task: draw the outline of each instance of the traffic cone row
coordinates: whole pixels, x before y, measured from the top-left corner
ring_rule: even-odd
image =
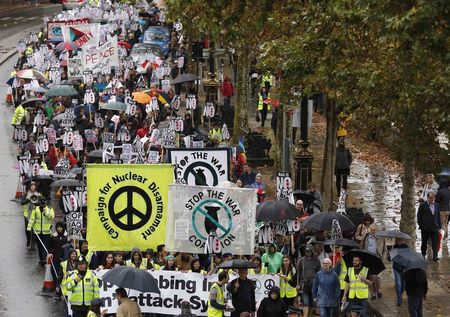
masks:
[[[51,273],[52,259],[51,255],[47,256],[46,270],[45,273],[44,282],[42,290],[44,292],[53,292],[55,289],[55,282]]]

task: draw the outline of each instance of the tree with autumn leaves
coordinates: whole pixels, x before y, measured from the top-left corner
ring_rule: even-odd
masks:
[[[248,71],[251,58],[256,57],[261,68],[281,75],[280,94],[282,98],[282,111],[287,111],[290,89],[294,87],[300,88],[304,96],[322,92],[326,97],[327,134],[321,188],[324,194],[325,204],[330,210],[336,197],[333,179],[338,112],[352,113],[355,118],[379,133],[381,143],[385,138],[395,145],[395,150],[403,166],[403,185],[400,230],[415,235],[414,183],[416,162],[428,159],[430,144],[435,144],[437,133],[449,133],[450,109],[448,102],[450,96],[449,11],[445,0],[425,1],[414,0],[398,1],[393,0],[283,1],[230,1],[167,0],[167,7],[173,18],[179,18],[195,32],[199,32],[217,42],[233,46],[238,56],[238,80],[237,84],[236,127],[246,127],[248,123]]]

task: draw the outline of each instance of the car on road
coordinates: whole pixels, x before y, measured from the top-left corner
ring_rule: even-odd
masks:
[[[81,6],[87,2],[87,0],[61,0],[62,5],[62,9],[65,10],[70,10],[75,8]]]
[[[164,56],[167,56],[169,52],[170,36],[170,31],[168,27],[162,26],[150,26],[144,33],[143,40],[142,42],[147,44],[151,44],[159,46],[160,49]]]

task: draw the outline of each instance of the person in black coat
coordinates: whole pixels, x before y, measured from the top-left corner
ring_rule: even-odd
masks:
[[[227,291],[231,293],[232,297],[232,303],[235,309],[231,314],[231,317],[239,317],[242,313],[246,312],[250,314],[256,312],[255,287],[254,282],[247,278],[247,269],[243,268],[238,270],[239,277],[230,282],[227,286]]]
[[[430,238],[432,246],[433,254],[433,260],[438,262],[438,251],[437,247],[438,233],[441,226],[441,222],[439,210],[439,205],[435,201],[435,196],[434,192],[428,192],[427,197],[427,201],[420,205],[418,211],[417,216],[417,220],[419,227],[421,231],[421,241],[422,239],[421,250],[422,254],[424,257],[426,256],[428,239]]]
[[[428,290],[428,286],[426,272],[421,269],[409,269],[404,272],[405,285],[405,289],[408,297],[408,305],[409,313],[411,317],[419,317],[423,316],[422,307],[422,303],[426,296]]]
[[[64,223],[59,221],[55,224],[56,231],[51,235],[50,246],[49,250],[51,254],[53,259],[53,263],[51,271],[54,281],[58,281],[57,275],[59,274],[60,270],[60,263],[66,259],[64,258],[65,252],[65,247],[68,242],[68,236],[65,227]],[[61,290],[59,285],[57,285],[56,290],[56,295],[57,297],[61,295]]]
[[[257,317],[284,317],[286,312],[287,308],[284,302],[280,297],[280,288],[274,285],[271,289],[267,297],[262,300],[258,309],[257,313]]]
[[[341,182],[343,190],[347,190],[347,179],[350,172],[350,167],[352,163],[352,156],[350,151],[345,145],[345,137],[340,137],[338,141],[338,145],[336,151],[335,173],[336,177],[337,194],[340,195],[341,189]]]

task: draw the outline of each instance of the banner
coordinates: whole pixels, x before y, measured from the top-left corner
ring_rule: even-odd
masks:
[[[159,244],[163,244],[165,239],[167,206],[168,202],[168,187],[173,181],[173,166],[168,164],[160,165],[115,165],[87,164],[87,186],[88,190],[87,209],[87,238],[90,245],[90,249],[98,251],[105,250],[130,250],[135,247],[143,249],[152,248],[156,249]]]
[[[68,63],[67,68],[68,72],[67,74],[69,79],[78,79],[83,77],[83,63],[82,58],[79,54],[68,59]]]
[[[97,47],[99,42],[99,35],[100,23],[92,23],[90,24],[68,25],[62,26],[62,30],[64,41],[68,42],[72,42],[76,45],[81,48],[89,44],[88,46],[93,46]]]
[[[230,150],[227,148],[206,148],[202,149],[191,148],[187,149],[168,149],[168,156],[169,162],[175,164],[176,172],[176,179],[188,185],[213,186],[217,186],[219,182],[226,181],[228,180],[230,165]]]
[[[149,313],[162,314],[176,316],[181,314],[181,301],[188,301],[191,305],[192,313],[198,316],[207,316],[207,308],[210,286],[219,279],[217,274],[204,276],[203,274],[156,270],[150,272],[157,280],[161,295],[154,293],[141,293],[131,289],[129,293],[129,298],[136,301],[140,306],[142,313]],[[273,286],[279,286],[279,277],[276,275],[267,274],[265,275],[248,275],[248,278],[252,280],[255,284],[255,290],[256,306],[258,307],[263,298],[267,297],[270,290]],[[115,291],[118,287],[109,283],[102,283],[102,277],[108,270],[102,270],[95,273],[99,281],[100,287],[100,295],[104,305],[101,309],[108,309],[108,314],[112,314],[117,313],[118,303],[115,297]],[[230,282],[238,276],[230,274]]]
[[[62,21],[49,21],[47,24],[47,40],[49,41],[56,42],[60,42],[64,41],[63,33],[62,28],[63,26],[76,25],[85,24],[89,24],[90,22],[88,18],[85,18],[81,19]]]
[[[89,69],[94,74],[105,72],[109,73],[112,67],[119,67],[119,57],[118,53],[117,36],[111,38],[101,46],[97,47],[90,45],[83,47],[83,59],[82,61],[84,70]]]
[[[255,215],[257,201],[254,189],[232,188],[210,188],[174,184],[169,187],[169,201],[166,237],[166,249],[181,252],[204,253],[205,244],[211,232],[215,231],[220,241],[222,248],[222,252],[242,255],[254,253]]]

